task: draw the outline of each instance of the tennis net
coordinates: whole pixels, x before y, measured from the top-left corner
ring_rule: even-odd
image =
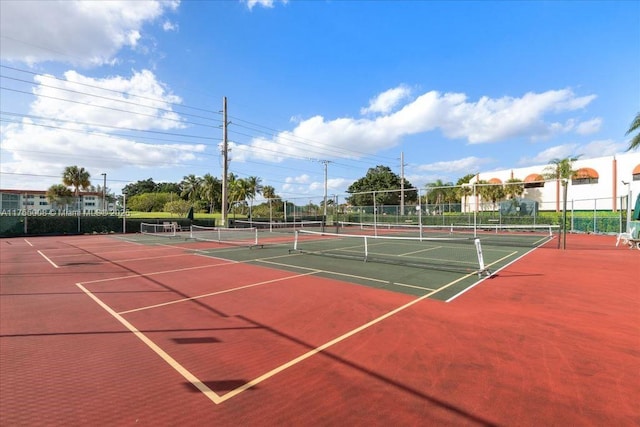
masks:
[[[140,225],[140,232],[143,234],[158,236],[163,237],[172,237],[176,236],[177,227],[175,223],[167,222],[163,222],[162,224],[156,223],[146,223],[142,222]]]
[[[367,262],[377,262],[464,273],[473,273],[491,275],[484,262],[480,240],[476,238],[458,237],[440,237],[426,238],[387,236],[380,236],[322,232],[305,230],[296,230],[292,252],[331,256],[341,258],[361,260]]]
[[[286,222],[275,222],[240,220],[235,220],[234,224],[236,228],[255,228],[260,231],[281,232],[288,232],[292,233],[296,230],[302,229],[321,230],[323,229],[324,221],[313,221],[309,220]]]
[[[486,245],[498,246],[535,247],[543,244],[554,237],[559,231],[559,226],[540,224],[521,225],[507,224],[483,224],[469,225],[465,224],[433,225],[381,223],[367,223],[339,222],[338,233],[359,234],[365,234],[377,236],[391,236],[424,238],[429,239],[435,237],[459,237],[478,238]]]
[[[190,229],[190,238],[199,241],[204,241],[220,243],[224,243],[232,245],[249,246],[249,247],[258,246],[258,233],[256,228],[227,228],[211,227],[192,225]]]

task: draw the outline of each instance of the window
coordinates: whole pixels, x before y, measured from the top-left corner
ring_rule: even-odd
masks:
[[[576,171],[572,179],[572,185],[598,184],[599,174],[594,169],[585,167],[580,169]]]
[[[3,194],[2,193],[1,198],[2,209],[11,210],[17,210],[21,208],[20,204],[19,203],[19,195],[15,194]]]
[[[598,178],[573,178],[572,180],[572,184],[575,185],[593,184],[597,184],[598,182]]]

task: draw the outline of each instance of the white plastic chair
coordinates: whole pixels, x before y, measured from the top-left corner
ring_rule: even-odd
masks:
[[[633,227],[630,231],[622,233],[619,233],[617,238],[616,245],[617,246],[622,242],[623,245],[628,245],[630,240],[634,238],[633,237],[635,232],[635,227]]]

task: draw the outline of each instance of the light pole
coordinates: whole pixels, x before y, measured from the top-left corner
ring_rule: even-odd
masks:
[[[627,211],[626,232],[629,232],[631,227],[630,228],[631,222],[631,207],[632,199],[631,182],[627,182],[623,181],[621,181],[623,185],[627,186]]]
[[[102,198],[102,209],[105,213],[107,210],[107,209],[105,205],[106,197],[106,178],[107,174],[106,173],[102,173],[103,179]]]
[[[126,191],[123,190],[122,192],[123,196],[123,234],[126,234]]]

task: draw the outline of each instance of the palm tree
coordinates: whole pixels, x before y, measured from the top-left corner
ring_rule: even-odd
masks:
[[[557,158],[550,161],[550,165],[546,167],[543,174],[546,179],[556,179],[556,190],[557,194],[556,211],[558,212],[560,208],[559,204],[560,196],[560,184],[563,188],[563,216],[561,225],[563,237],[563,249],[566,248],[566,231],[567,205],[568,181],[574,176],[576,172],[573,168],[573,164],[580,156],[571,157],[560,159]],[[560,246],[560,238],[558,243]]]
[[[512,178],[505,181],[504,192],[506,197],[509,198],[514,199],[520,196],[524,193],[524,182],[521,180],[516,178]]]
[[[79,208],[79,197],[80,189],[86,189],[90,187],[90,174],[83,167],[79,167],[74,165],[75,166],[69,166],[64,169],[62,176],[62,180],[64,185],[70,186],[74,186],[74,195],[78,204],[78,210]]]
[[[457,197],[460,201],[461,205],[463,202],[466,206],[462,209],[465,213],[467,210],[468,199],[473,193],[473,187],[470,185],[468,185],[471,179],[475,177],[475,174],[468,174],[456,181],[457,191]]]
[[[485,200],[490,202],[491,200],[494,210],[497,202],[505,197],[504,185],[491,183],[485,180],[480,180],[478,183],[477,193],[481,196],[483,203]]]
[[[280,198],[276,193],[274,188],[275,187],[266,185],[262,187],[262,194],[266,200],[279,200]]]
[[[253,201],[258,194],[262,194],[263,188],[261,184],[261,178],[254,176],[250,176],[245,180],[248,191],[247,196],[249,200],[249,207],[250,217],[251,219],[251,214]]]
[[[636,114],[636,115],[628,130],[625,135],[628,135],[632,133],[640,130],[640,112]],[[640,132],[637,132],[631,140],[627,151],[640,147]]]
[[[188,175],[184,177],[180,185],[182,190],[181,197],[185,197],[186,195],[188,201],[194,202],[198,198],[202,181],[203,178],[197,177],[193,174]]]
[[[450,184],[446,184],[441,180],[439,179],[434,182],[426,184],[426,189],[427,193],[425,197],[426,204],[435,204],[436,207],[442,203],[447,200],[448,192],[447,186],[450,186]]]
[[[200,187],[200,194],[203,199],[209,204],[209,211],[211,214],[214,210],[216,201],[221,201],[221,196],[222,184],[220,180],[216,177],[213,176],[207,172],[202,179]]]
[[[46,195],[47,199],[52,206],[56,208],[56,205],[68,205],[73,198],[73,194],[70,189],[66,186],[62,184],[56,184],[58,185],[53,185],[47,190]]]
[[[229,190],[228,196],[232,206],[237,206],[241,205],[246,202],[249,192],[249,187],[246,180],[238,178],[233,174],[229,174],[228,186]]]
[[[561,159],[557,158],[551,160],[543,172],[543,176],[547,179],[555,179],[557,183],[556,211],[560,212],[560,184],[564,187],[565,204],[566,202],[566,197],[568,180],[572,178],[576,172],[573,168],[573,163],[581,156],[574,156]]]

